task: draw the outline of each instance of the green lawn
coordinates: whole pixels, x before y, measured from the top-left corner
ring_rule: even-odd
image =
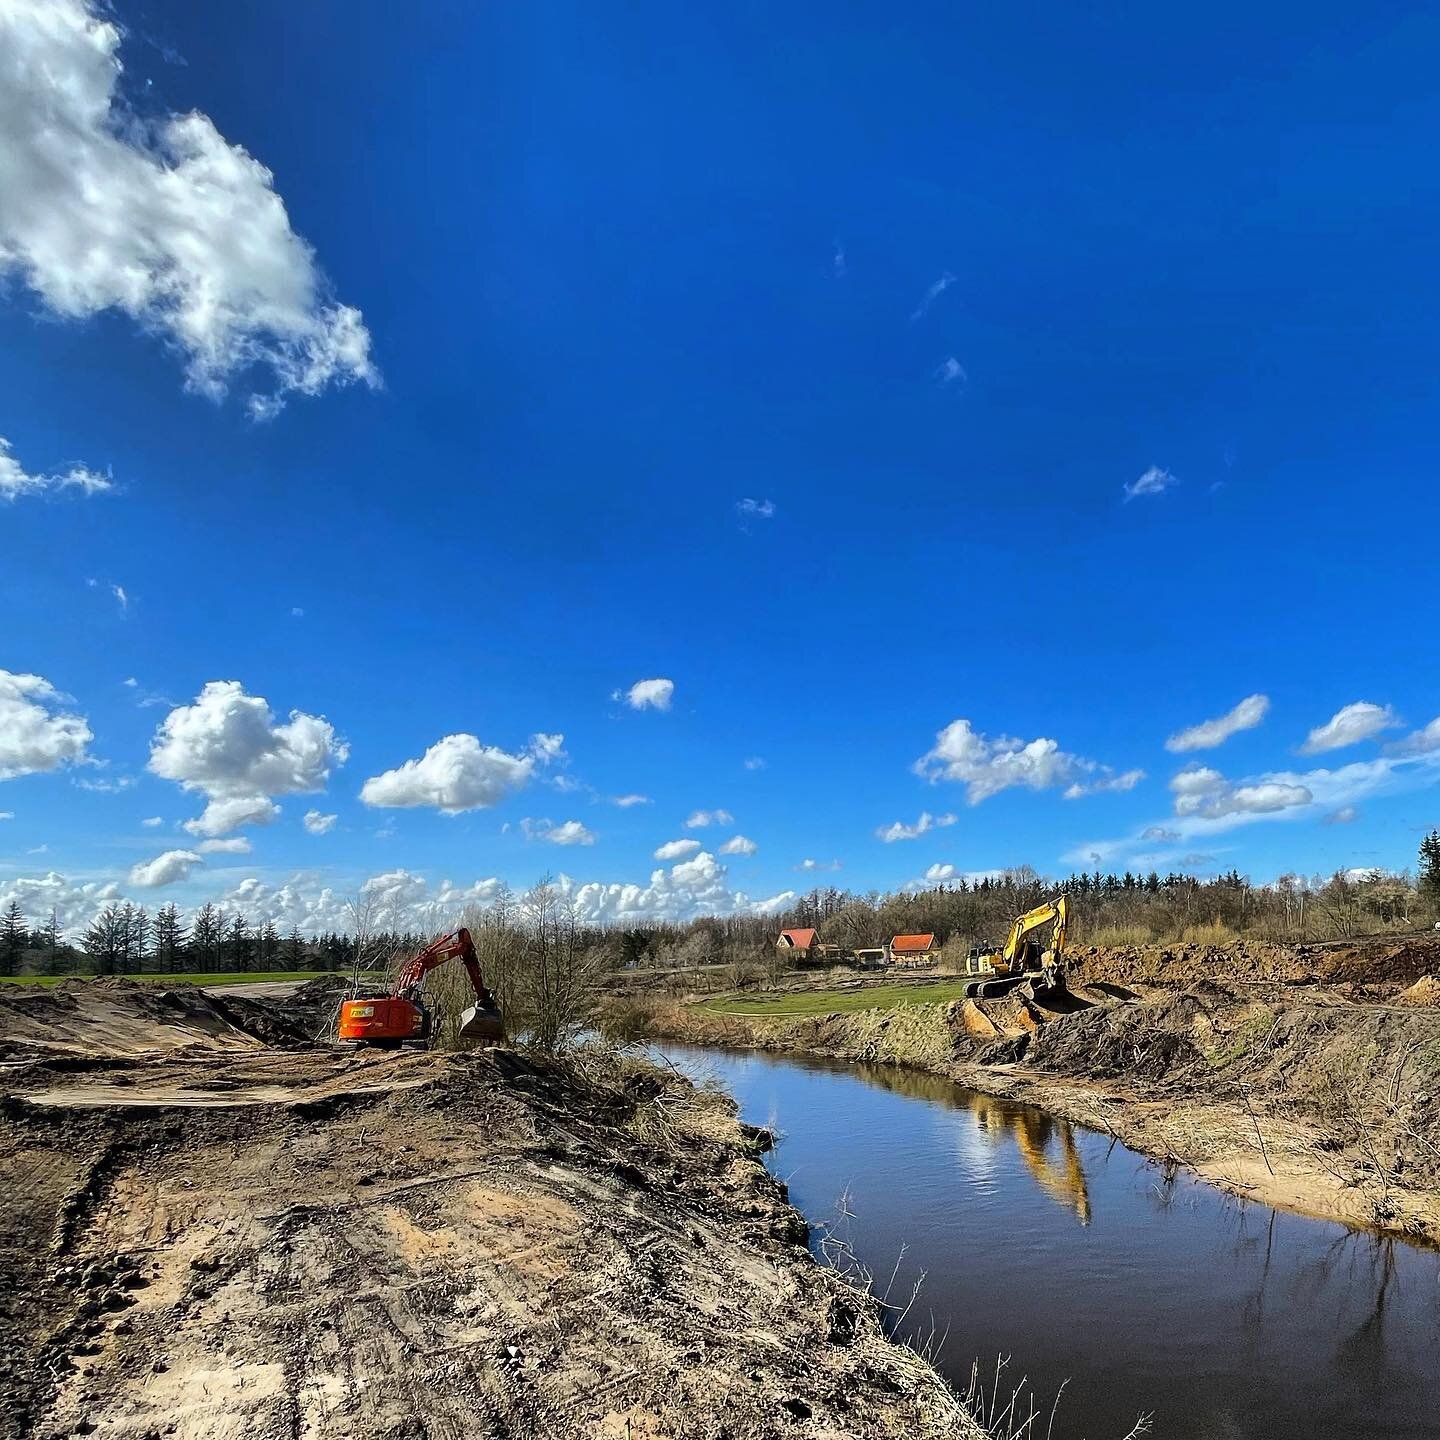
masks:
[[[962,998],[965,981],[952,980],[912,986],[893,985],[845,991],[821,990],[775,995],[753,993],[725,996],[701,1002],[696,1008],[719,1014],[751,1018],[807,1016],[911,1005],[945,1003]]]
[[[261,972],[185,973],[171,974],[139,973],[122,977],[133,981],[164,986],[185,985],[210,986],[308,980],[329,972],[308,970],[303,971]],[[66,979],[91,979],[99,977],[87,975],[25,975],[10,977],[0,977],[0,984],[38,985],[45,986],[57,984]]]

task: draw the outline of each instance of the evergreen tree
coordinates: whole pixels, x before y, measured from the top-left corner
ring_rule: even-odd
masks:
[[[285,942],[284,961],[285,968],[295,970],[303,968],[304,950],[304,942],[297,924],[292,930]]]
[[[189,948],[193,969],[202,972],[212,971],[219,966],[220,920],[214,905],[208,902],[195,914]]]
[[[145,971],[150,953],[151,921],[147,911],[143,906],[135,909],[130,916],[129,945],[129,964],[139,971]]]
[[[1419,870],[1417,887],[1422,898],[1440,909],[1440,830],[1433,830],[1422,840],[1419,850]]]
[[[236,971],[244,971],[251,968],[253,957],[253,937],[249,925],[242,912],[237,912],[230,923],[227,935],[229,952],[230,967]]]
[[[62,937],[57,908],[52,907],[49,918],[37,933],[44,956],[44,966],[46,973],[55,974],[58,970]]]
[[[0,975],[12,976],[18,973],[28,938],[28,929],[26,921],[18,901],[12,900],[0,915]]]
[[[87,927],[83,942],[86,953],[94,963],[95,973],[102,975],[113,975],[123,956],[125,940],[124,923],[121,910],[112,903],[104,908]]]
[[[154,948],[156,969],[162,972],[177,973],[182,967],[182,959],[186,943],[186,937],[177,906],[173,902],[159,908],[154,921]]]
[[[280,939],[272,918],[266,918],[259,937],[259,968],[263,971],[275,968],[279,953]]]

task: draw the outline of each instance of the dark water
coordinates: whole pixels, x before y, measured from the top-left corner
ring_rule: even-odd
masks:
[[[747,1121],[777,1126],[785,1136],[771,1163],[811,1222],[833,1221],[842,1193],[852,1214],[843,1232],[883,1289],[901,1255],[890,1298],[903,1303],[923,1270],[920,1296],[898,1329],[905,1339],[938,1343],[937,1364],[963,1390],[973,1361],[1011,1355],[1010,1383],[1027,1374],[1045,1411],[1064,1381],[1054,1440],[1121,1440],[1142,1411],[1154,1414],[1154,1435],[1170,1440],[1440,1437],[1440,1254],[1240,1201],[1182,1176],[1168,1182],[1160,1168],[1102,1136],[1048,1118],[1041,1112],[904,1071],[665,1046],[663,1053],[688,1072],[712,1076],[734,1094]]]

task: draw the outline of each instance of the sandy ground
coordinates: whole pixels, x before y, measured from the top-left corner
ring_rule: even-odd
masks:
[[[208,1440],[332,1437],[727,1437],[952,1436],[975,1432],[930,1368],[882,1337],[875,1307],[809,1256],[805,1228],[727,1104],[649,1067],[610,1062],[588,1071],[499,1050],[460,1055],[351,1051],[290,1041],[276,1049],[196,991],[169,1000],[106,981],[6,1000],[0,1014],[0,1260],[0,1432],[8,1436],[204,1437]]]

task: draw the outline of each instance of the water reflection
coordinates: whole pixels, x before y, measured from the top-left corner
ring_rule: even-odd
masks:
[[[955,1110],[968,1112],[974,1117],[977,1131],[995,1146],[1011,1142],[1040,1189],[1063,1208],[1073,1212],[1081,1225],[1089,1225],[1092,1217],[1091,1200],[1073,1126],[1037,1108],[963,1088],[942,1077],[892,1066],[860,1064],[846,1067],[846,1071],[876,1087]]]
[[[1394,1239],[1268,1209],[1154,1164],[1105,1135],[1070,1125],[1031,1107],[966,1091],[939,1077],[886,1067],[671,1048],[671,1059],[718,1080],[735,1094],[747,1119],[777,1126],[784,1138],[772,1163],[812,1221],[827,1222],[845,1195],[855,1256],[903,1295],[923,1279],[920,1298],[896,1330],[933,1354],[941,1369],[963,1388],[976,1358],[991,1367],[997,1353],[1015,1356],[1044,1405],[1065,1387],[1052,1440],[1116,1440],[1146,1410],[1167,1440],[1309,1440],[1338,1434],[1377,1440],[1434,1440],[1440,1433],[1440,1255]]]

